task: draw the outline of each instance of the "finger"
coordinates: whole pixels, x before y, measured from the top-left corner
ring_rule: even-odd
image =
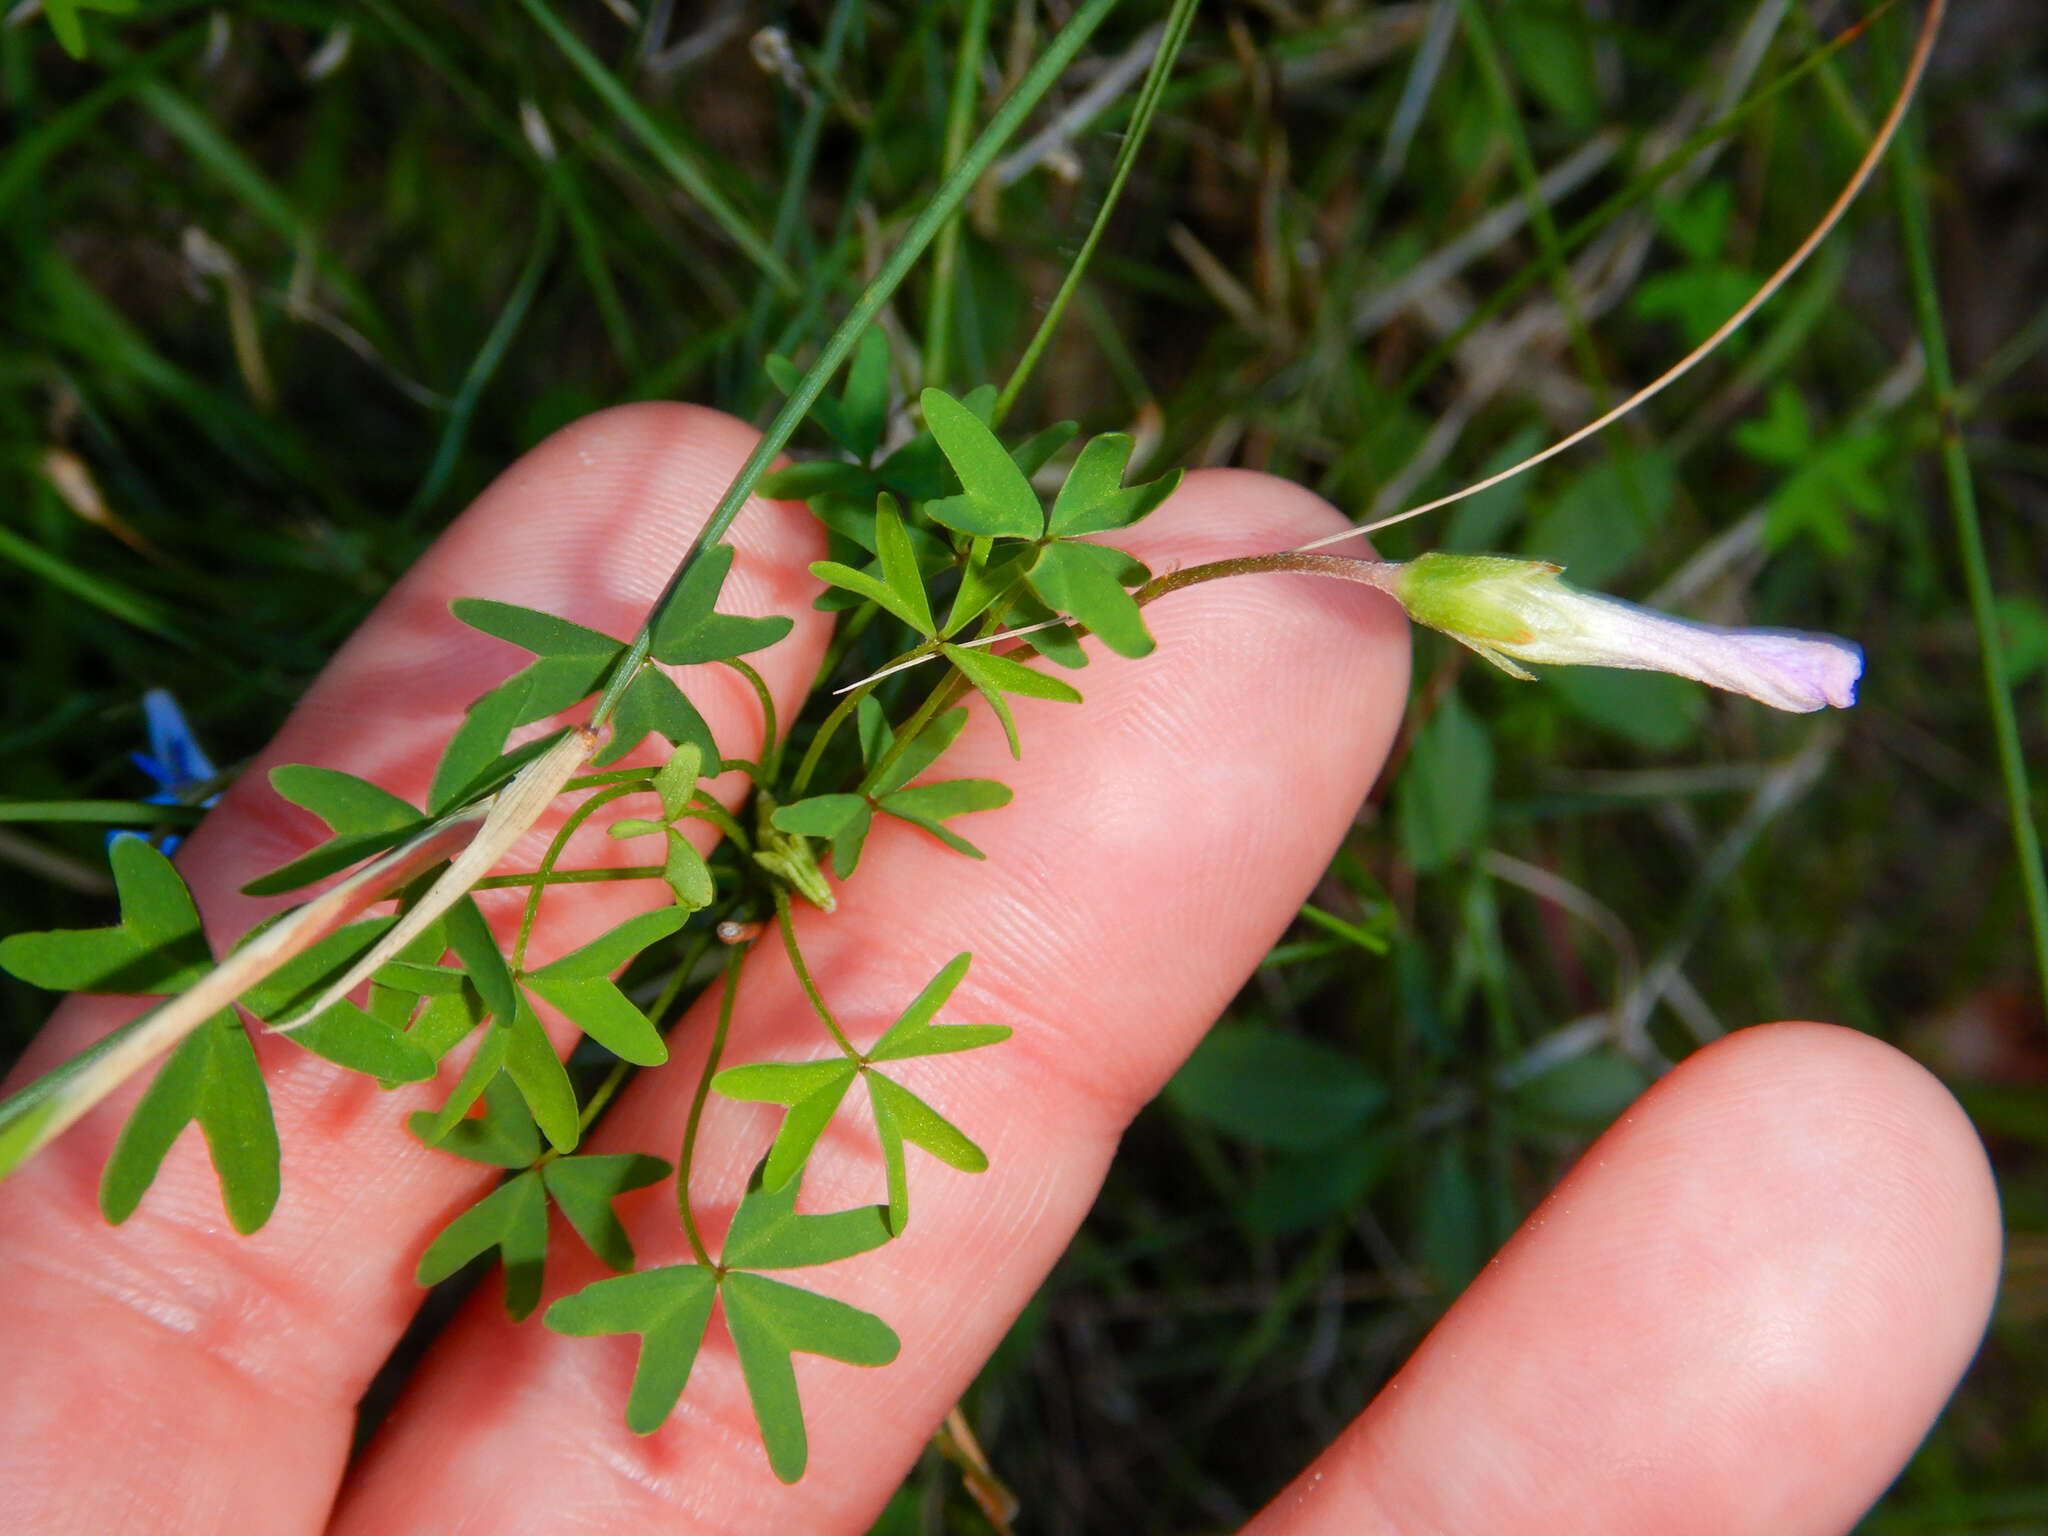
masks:
[[[1433,1332],[1387,1390],[1253,1525],[1260,1536],[1358,1532],[1691,1533],[1821,1536],[1848,1530],[1900,1470],[1966,1367],[1987,1322],[2001,1251],[1996,1194],[1981,1146],[1960,1107],[1924,1069],[1868,1036],[1826,1026],[1792,1023],[1742,1031],[1690,1057],[1601,1138]]]
[[[456,1205],[487,1189],[492,1172],[422,1146],[402,1129],[406,1111],[438,1102],[452,1077],[387,1094],[273,1035],[259,1040],[283,1151],[283,1195],[273,1220],[252,1239],[230,1232],[199,1135],[182,1137],[134,1219],[116,1231],[100,1221],[94,1196],[100,1168],[140,1084],[94,1114],[0,1187],[0,1248],[8,1306],[0,1315],[0,1352],[19,1387],[0,1411],[0,1473],[11,1528],[49,1532],[114,1530],[139,1509],[160,1529],[317,1530],[347,1454],[357,1399],[419,1302],[412,1272],[427,1237]],[[614,635],[629,636],[756,438],[751,429],[718,413],[670,405],[604,412],[556,435],[501,477],[396,587],[309,691],[276,740],[190,840],[179,860],[219,948],[264,909],[236,888],[323,836],[314,819],[277,798],[261,770],[277,762],[304,761],[351,770],[419,804],[441,747],[465,705],[529,658],[453,620],[447,601],[472,594],[543,608]],[[734,526],[738,555],[721,607],[797,615],[796,633],[756,659],[785,710],[806,690],[829,626],[808,608],[820,536],[800,505],[757,503]],[[542,920],[549,952],[575,947],[629,912],[668,900],[658,882],[586,887]],[[746,684],[723,668],[697,668],[686,684],[727,751],[754,752],[761,712]],[[59,1009],[24,1070],[47,1068],[135,1010],[132,1001],[84,999]],[[529,867],[552,826],[546,823],[512,856]],[[597,856],[638,863],[638,850],[601,842]]]
[[[882,1315],[903,1340],[897,1362],[874,1372],[798,1357],[811,1460],[803,1483],[785,1489],[771,1476],[723,1324],[713,1323],[680,1410],[659,1433],[637,1440],[621,1424],[636,1351],[632,1338],[571,1339],[503,1322],[493,1283],[444,1339],[344,1498],[336,1528],[353,1533],[476,1528],[536,1531],[581,1518],[588,1528],[862,1530],[1067,1244],[1092,1201],[1123,1127],[1181,1061],[1293,915],[1347,828],[1385,753],[1406,694],[1407,636],[1398,610],[1367,589],[1290,574],[1193,586],[1146,610],[1160,647],[1140,663],[1099,654],[1080,675],[1084,705],[1020,703],[1021,765],[981,709],[934,774],[1004,778],[1016,800],[963,826],[988,861],[963,860],[902,823],[878,825],[834,916],[804,915],[801,944],[824,995],[857,1044],[869,1044],[953,954],[973,950],[973,968],[941,1019],[1011,1024],[1016,1036],[995,1049],[904,1064],[899,1076],[985,1146],[991,1170],[969,1177],[911,1152],[909,1225],[901,1239],[843,1264],[784,1276]],[[1336,525],[1335,513],[1302,489],[1240,471],[1196,475],[1128,541],[1156,570],[1288,546]],[[780,950],[760,946],[742,975],[729,1062],[822,1057],[830,1051]],[[704,1052],[703,1004],[675,1063],[643,1076],[601,1133],[608,1148],[673,1151]],[[713,1098],[691,1187],[718,1227],[773,1132],[775,1116]],[[871,1123],[844,1110],[805,1172],[801,1208],[832,1211],[884,1196]],[[627,1199],[643,1267],[688,1259],[666,1190]],[[568,1261],[552,1277],[557,1292],[598,1277],[595,1264]]]

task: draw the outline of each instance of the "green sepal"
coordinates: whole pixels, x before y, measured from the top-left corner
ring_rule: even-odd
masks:
[[[234,1229],[246,1235],[262,1227],[274,1209],[280,1190],[279,1145],[267,1090],[248,1034],[232,1010],[221,1010],[195,1029],[169,1056],[125,1123],[103,1170],[99,1195],[102,1214],[117,1226],[134,1213],[169,1150],[187,1124],[198,1121],[220,1183],[225,1210]]]

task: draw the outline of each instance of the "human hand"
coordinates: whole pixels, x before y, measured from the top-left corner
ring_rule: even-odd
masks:
[[[991,1152],[978,1178],[920,1165],[905,1237],[814,1275],[814,1284],[888,1317],[904,1341],[897,1363],[875,1372],[801,1359],[811,1457],[805,1480],[785,1488],[767,1468],[729,1342],[716,1324],[675,1417],[644,1439],[620,1422],[635,1344],[508,1325],[488,1284],[436,1343],[365,1455],[349,1462],[357,1401],[419,1304],[412,1270],[426,1242],[492,1175],[416,1143],[401,1111],[437,1101],[433,1084],[385,1094],[280,1040],[260,1041],[284,1145],[284,1200],[252,1239],[229,1231],[197,1137],[185,1137],[130,1223],[105,1226],[93,1190],[133,1088],[0,1185],[0,1352],[11,1378],[0,1423],[0,1509],[19,1531],[519,1531],[864,1529],[1087,1213],[1124,1125],[1182,1060],[1294,912],[1378,771],[1407,694],[1405,621],[1377,593],[1284,575],[1191,588],[1147,613],[1161,648],[1143,663],[1096,657],[1081,708],[1019,705],[1030,750],[1013,766],[991,721],[977,717],[946,759],[950,774],[999,773],[1018,795],[975,827],[989,863],[971,866],[907,827],[882,825],[837,915],[803,914],[804,948],[858,1039],[873,1035],[953,953],[976,953],[950,1016],[1014,1025],[1014,1039],[956,1072],[938,1057],[916,1081]],[[1910,1454],[1976,1346],[1998,1269],[1996,1196],[1970,1126],[1932,1077],[1864,1035],[1786,1024],[1738,1034],[1689,1058],[1601,1139],[1368,1410],[1258,1521],[1261,1531],[1833,1532],[1848,1528]],[[457,594],[527,602],[615,634],[631,631],[753,439],[744,426],[706,411],[651,405],[601,414],[550,440],[506,474],[384,601],[179,859],[216,935],[233,934],[264,910],[236,887],[307,845],[312,824],[272,795],[260,770],[282,760],[343,766],[415,799],[460,708],[505,673],[506,650],[447,616]],[[1128,541],[1155,568],[1295,544],[1337,525],[1314,496],[1261,475],[1198,473]],[[758,659],[786,719],[814,673],[829,622],[808,607],[821,538],[801,508],[764,503],[735,525],[734,606],[797,616],[794,634]],[[592,1151],[674,1147],[708,1034],[703,1003],[597,1130]],[[728,1062],[812,1054],[815,1027],[782,954],[766,945],[750,959]],[[727,1210],[773,1125],[760,1108],[714,1100],[692,1184],[705,1207]],[[805,1179],[806,1206],[831,1209],[878,1197],[874,1144],[857,1128],[829,1135]],[[651,898],[633,885],[593,885],[549,897],[546,950],[568,951]],[[77,1050],[122,1016],[120,1002],[81,998],[61,1009],[21,1075]],[[688,1256],[661,1187],[620,1201],[644,1267]],[[759,712],[731,675],[709,669],[690,686],[721,742],[745,743]],[[600,1276],[595,1260],[564,1243],[549,1268],[550,1297]]]

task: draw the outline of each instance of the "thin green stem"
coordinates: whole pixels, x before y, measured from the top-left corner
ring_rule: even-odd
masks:
[[[708,1268],[717,1268],[700,1233],[693,1213],[689,1190],[695,1147],[713,1077],[717,1071],[730,1030],[741,966],[751,944],[734,944],[729,951],[723,975],[723,987],[715,1029],[694,1092],[678,1160],[676,1194],[682,1224],[698,1262]]]
[[[682,812],[682,817],[703,820],[717,827],[725,837],[732,841],[744,852],[751,852],[751,839],[741,825],[724,806],[707,792],[701,789],[694,791],[690,805]]]
[[[661,877],[664,871],[662,866],[645,865],[613,868],[521,873],[485,877],[475,882],[471,889],[482,890],[531,887],[535,885],[582,884],[640,880]]]
[[[1956,391],[1941,310],[1925,191],[1925,167],[1916,124],[1899,138],[1900,163],[1894,180],[1903,231],[1903,243],[1939,435],[1940,453],[1969,603],[1980,650],[1987,705],[2028,916],[2033,956],[2044,999],[2048,999],[2048,885],[2003,647],[1967,449],[1956,410]]]
[[[773,698],[766,682],[755,668],[738,657],[724,658],[724,664],[740,674],[752,687],[763,714],[763,741],[762,758],[755,776],[758,780],[772,782],[779,768],[782,748]]]
[[[705,169],[659,126],[627,89],[541,0],[519,0],[522,6],[619,120],[740,250],[744,252],[770,281],[787,293],[796,294],[800,286],[784,261],[715,186]]]
[[[1086,0],[995,114],[942,185],[931,195],[903,238],[821,350],[714,508],[610,679],[590,718],[593,727],[608,722],[632,677],[650,653],[653,624],[694,562],[723,537],[773,460],[778,455],[852,349],[990,163],[1116,5],[1117,0]],[[521,0],[531,7],[539,0]]]
[[[944,388],[956,295],[961,222],[957,207],[940,227],[934,247],[921,382],[925,387]],[[979,95],[980,65],[986,45],[991,0],[966,0],[961,35],[950,92],[942,164],[948,173],[959,163],[965,149]]]
[[[1038,326],[991,410],[991,428],[1001,425],[1032,372],[1076,292],[1117,205],[1192,24],[1198,0],[1176,0],[1134,107],[1130,126],[1119,150],[1101,206]]]
[[[594,794],[569,814],[555,835],[531,879],[530,889],[510,958],[511,967],[516,973],[522,969],[526,949],[534,927],[542,897],[553,878],[555,864],[565,850],[569,839],[595,811],[611,801],[635,792],[634,786],[621,784],[611,786]]]
[[[813,775],[825,749],[843,723],[857,708],[860,701],[872,693],[874,684],[864,683],[843,696],[820,724],[800,763],[791,785],[791,798],[801,798]]]
[[[792,913],[787,891],[778,885],[774,892],[777,922],[786,952],[803,989],[815,1012],[844,1054],[856,1061],[860,1058],[827,1006],[803,957],[794,932]]]
[[[207,812],[202,806],[127,800],[53,800],[49,801],[0,801],[0,822],[79,823],[191,826],[202,819]]]

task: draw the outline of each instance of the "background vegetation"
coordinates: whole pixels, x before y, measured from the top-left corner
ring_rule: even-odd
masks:
[[[1930,344],[1947,348],[2030,761],[2048,729],[2048,367],[2048,32],[2029,0],[1964,0],[1944,36],[1915,126],[1921,174],[1897,157],[1809,270],[1718,360],[1592,448],[1382,540],[1388,550],[1503,548],[1565,561],[1577,581],[1715,618],[1836,629],[1869,649],[1863,702],[1846,718],[1783,718],[1664,677],[1570,672],[1522,686],[1420,636],[1415,707],[1394,764],[1314,902],[1201,1054],[1134,1129],[1092,1221],[965,1405],[1030,1530],[1181,1530],[1240,1519],[1360,1407],[1562,1168],[1656,1070],[1722,1029],[1772,1016],[1829,1016],[1902,1043],[1950,1080],[1993,1146],[2011,1227],[2007,1282],[1989,1344],[1949,1415],[1867,1529],[2021,1531],[2048,1519],[2048,1047],[1939,447]],[[987,19],[977,115],[1025,68],[1061,5],[554,3],[437,6],[286,0],[222,9],[149,0],[133,16],[87,18],[91,58],[71,60],[26,6],[0,32],[0,318],[0,784],[11,799],[141,795],[142,691],[170,687],[224,766],[260,745],[332,648],[472,493],[553,427],[616,401],[685,397],[761,418],[767,350],[806,355],[937,180],[962,30]],[[1896,5],[1832,50],[1865,9],[1816,0],[1221,2],[1204,6],[1101,253],[1010,427],[1136,428],[1150,465],[1242,463],[1299,479],[1360,516],[1453,488],[1562,433],[1654,374],[1737,304],[1826,207],[1893,91],[1915,17]],[[1004,378],[1097,209],[1162,9],[1130,0],[1037,127],[980,190],[953,258],[917,276],[888,316],[903,385]],[[0,931],[107,920],[98,828],[0,826]],[[890,1529],[986,1529],[936,1451],[890,1510]],[[0,1055],[19,1047],[47,1000],[6,982]],[[1931,219],[1939,289],[1914,273],[1904,230]]]

